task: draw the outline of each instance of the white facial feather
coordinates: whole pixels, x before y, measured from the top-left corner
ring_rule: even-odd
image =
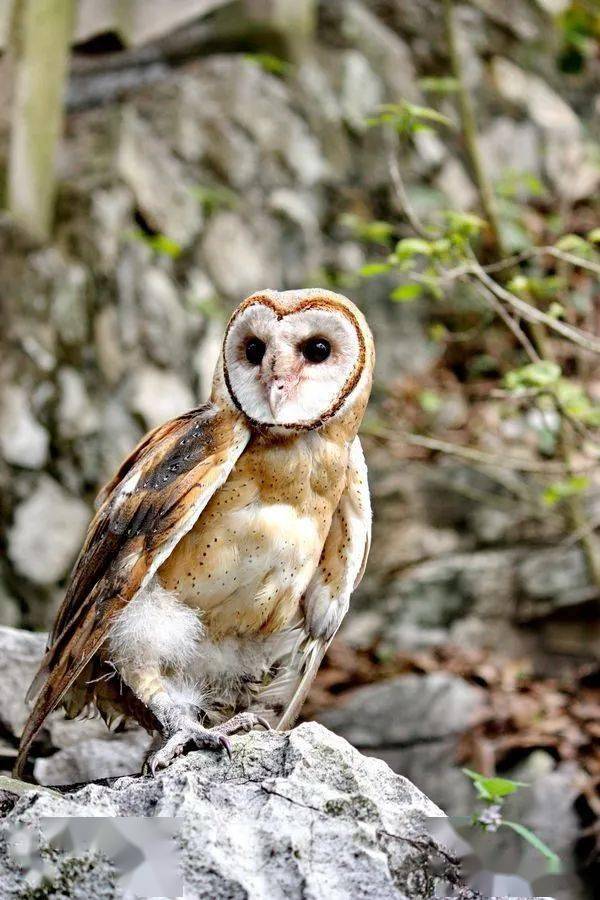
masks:
[[[309,308],[281,317],[267,306],[258,304],[247,307],[234,321],[229,331],[224,349],[224,356],[232,390],[243,411],[254,420],[267,424],[307,423],[324,415],[330,410],[342,392],[358,361],[360,349],[358,336],[352,322],[341,312],[335,309]],[[305,360],[300,348],[308,338],[325,338],[331,346],[331,355],[321,363],[313,363]],[[246,359],[246,345],[251,338],[257,338],[265,344],[265,353],[260,365],[254,365]],[[269,393],[274,383],[285,384],[285,398],[275,414],[269,403]]]

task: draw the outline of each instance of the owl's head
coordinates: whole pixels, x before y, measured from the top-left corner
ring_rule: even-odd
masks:
[[[353,303],[341,295],[319,289],[279,292],[268,290],[250,296],[237,307],[228,324],[223,343],[222,356],[217,370],[215,388],[224,387],[230,400],[254,425],[281,430],[301,431],[319,427],[337,416],[343,415],[359,401],[366,402],[371,385],[374,356],[372,336],[363,315]]]

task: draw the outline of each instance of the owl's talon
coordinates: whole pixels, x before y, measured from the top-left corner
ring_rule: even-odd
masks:
[[[211,730],[204,728],[196,720],[184,721],[180,720],[176,728],[168,732],[162,746],[150,753],[145,762],[143,770],[144,774],[148,773],[155,777],[157,771],[166,768],[178,757],[184,754],[186,748],[218,750],[225,749],[231,759],[232,754],[231,747],[227,739]]]
[[[257,724],[260,724],[265,730],[270,731],[274,731],[271,725],[266,718],[262,716],[256,715]]]
[[[230,761],[232,761],[233,754],[232,753],[232,748],[231,743],[226,735],[222,735],[219,737],[219,741],[227,753]]]

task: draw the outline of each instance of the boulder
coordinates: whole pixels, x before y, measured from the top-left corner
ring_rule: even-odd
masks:
[[[41,469],[48,460],[49,436],[47,431],[37,420],[32,412],[26,390],[17,385],[7,385],[0,398],[0,452],[8,463],[30,469]]]
[[[402,900],[431,897],[437,886],[456,883],[458,873],[447,853],[428,835],[427,818],[444,814],[405,778],[394,774],[382,761],[364,757],[341,738],[313,723],[301,725],[289,733],[255,732],[233,738],[233,760],[229,762],[226,755],[204,751],[192,752],[155,777],[124,777],[105,783],[90,783],[65,794],[6,780],[3,786],[5,816],[0,825],[0,892],[6,898],[18,897],[24,873],[7,848],[7,839],[16,832],[35,829],[45,817],[177,817],[176,837],[186,897],[245,898],[252,900],[311,897],[344,900],[355,897]],[[46,878],[47,889],[63,897],[116,897],[119,872],[96,852],[70,853],[56,851]]]
[[[49,585],[65,575],[73,562],[82,542],[90,517],[90,512],[86,504],[66,491],[59,483],[47,475],[43,475],[39,479],[31,495],[17,506],[13,524],[8,534],[8,556],[18,572],[36,584]]]
[[[472,787],[455,765],[460,736],[475,724],[485,712],[485,695],[481,690],[458,677],[444,672],[434,672],[426,675],[408,674],[354,690],[344,703],[318,714],[319,721],[367,753],[384,760],[395,770],[416,781],[441,805],[455,814],[468,812],[472,804]]]

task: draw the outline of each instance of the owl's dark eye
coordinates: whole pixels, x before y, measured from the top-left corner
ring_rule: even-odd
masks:
[[[260,365],[266,350],[266,346],[264,342],[257,338],[252,338],[246,343],[245,350],[247,360],[253,365]]]
[[[313,363],[321,363],[329,357],[331,352],[331,345],[325,338],[319,337],[309,339],[302,344],[301,351],[306,360]]]

